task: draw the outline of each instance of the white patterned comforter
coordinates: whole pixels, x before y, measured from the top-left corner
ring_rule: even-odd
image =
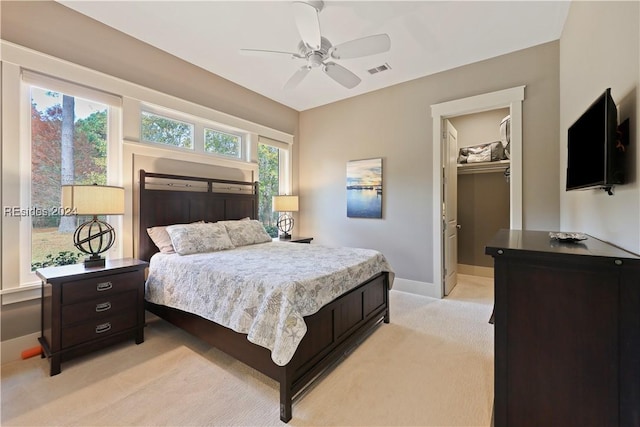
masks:
[[[392,269],[382,254],[376,250],[278,242],[270,242],[216,252],[186,255],[156,253],[151,259],[145,299],[153,303],[172,307],[195,314],[241,333],[247,334],[250,342],[270,349],[272,360],[281,367],[289,362],[307,330],[303,317],[316,313],[324,305],[378,273],[385,271],[390,272],[390,285],[394,279]]]

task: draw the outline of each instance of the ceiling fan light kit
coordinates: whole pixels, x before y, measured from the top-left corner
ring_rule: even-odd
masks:
[[[241,49],[241,53],[260,55],[286,55],[294,59],[304,59],[307,63],[299,68],[285,84],[284,89],[289,90],[295,88],[313,68],[319,68],[336,82],[349,89],[353,88],[361,82],[360,78],[348,69],[330,60],[350,59],[382,53],[390,50],[391,45],[390,38],[387,34],[381,34],[363,37],[334,46],[320,32],[319,12],[324,8],[324,2],[320,0],[310,0],[306,1],[294,1],[292,7],[297,28],[302,40],[298,43],[298,53],[278,51],[253,49]]]

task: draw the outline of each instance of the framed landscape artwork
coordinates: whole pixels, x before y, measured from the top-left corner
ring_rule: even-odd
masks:
[[[346,184],[347,196],[347,217],[354,218],[382,218],[382,192],[383,188],[382,163],[382,158],[356,160],[347,162],[347,180]]]

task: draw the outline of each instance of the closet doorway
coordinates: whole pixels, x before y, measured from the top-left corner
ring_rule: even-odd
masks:
[[[433,123],[433,226],[433,276],[435,297],[445,297],[445,272],[451,275],[450,271],[445,270],[445,264],[452,265],[446,253],[452,253],[447,246],[447,219],[445,206],[447,201],[447,193],[445,183],[445,176],[447,168],[449,155],[446,149],[446,119],[471,114],[507,108],[511,117],[510,160],[509,195],[510,200],[509,227],[513,229],[522,229],[522,103],[524,99],[524,85],[514,88],[436,104],[431,106]],[[454,287],[449,285],[450,290]]]
[[[508,139],[506,134],[509,127],[509,108],[505,108],[483,112],[447,118],[457,132],[456,158],[447,160],[453,164],[447,165],[456,171],[452,178],[456,180],[457,194],[448,194],[453,185],[444,190],[449,196],[457,198],[457,255],[457,273],[487,277],[493,277],[493,259],[484,253],[485,245],[499,229],[510,227],[510,196],[509,192],[510,168]],[[450,289],[445,282],[445,294],[449,294]]]

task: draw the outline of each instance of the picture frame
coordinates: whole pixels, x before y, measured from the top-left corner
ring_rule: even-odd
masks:
[[[346,173],[347,213],[347,217],[352,218],[382,218],[383,175],[382,170],[382,158],[374,158],[372,159],[353,160],[347,162]]]

